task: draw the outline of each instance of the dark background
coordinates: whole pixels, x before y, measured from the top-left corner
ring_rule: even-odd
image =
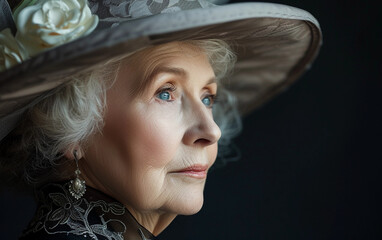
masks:
[[[349,1],[311,0],[286,0],[277,2],[301,8],[312,13],[319,21],[323,30],[324,42],[320,54],[310,70],[291,88],[266,105],[244,119],[244,130],[235,142],[241,148],[242,159],[210,173],[206,187],[204,208],[194,216],[179,216],[159,237],[163,240],[181,239],[190,240],[281,239],[337,239],[382,239],[381,189],[382,153],[382,73],[382,52],[379,46],[382,42],[382,9],[376,3],[364,1],[353,2]],[[31,197],[3,191],[0,195],[0,239],[15,239],[33,215],[34,205]]]

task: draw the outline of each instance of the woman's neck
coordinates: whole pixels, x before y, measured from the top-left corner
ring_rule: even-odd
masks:
[[[134,217],[137,221],[140,224],[149,231],[155,236],[159,235],[175,218],[176,214],[171,213],[159,212],[147,212],[143,213],[132,208],[128,206],[125,206]]]

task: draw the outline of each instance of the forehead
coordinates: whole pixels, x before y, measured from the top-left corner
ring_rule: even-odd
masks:
[[[118,75],[118,77],[129,81],[131,93],[135,95],[143,92],[148,85],[152,82],[153,76],[163,69],[166,69],[170,65],[178,62],[180,57],[189,61],[200,61],[201,59],[205,60],[204,62],[210,66],[207,56],[203,49],[193,44],[185,42],[172,42],[165,44],[146,48],[135,53],[122,61]]]

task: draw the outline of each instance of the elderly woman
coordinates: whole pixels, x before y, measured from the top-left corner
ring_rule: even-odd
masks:
[[[178,214],[189,215],[199,211],[203,203],[203,191],[208,171],[214,163],[218,153],[223,160],[228,158],[231,138],[240,130],[240,114],[252,110],[296,79],[313,60],[320,44],[320,32],[316,20],[305,11],[275,4],[246,4],[218,7],[203,1],[170,1],[160,2],[140,0],[132,1],[39,0],[33,1],[25,0],[13,8],[3,1],[0,43],[2,47],[1,64],[0,119],[2,126],[0,133],[1,175],[4,183],[35,190],[38,206],[35,216],[20,239],[152,239],[166,228]],[[238,62],[234,69],[237,54]]]

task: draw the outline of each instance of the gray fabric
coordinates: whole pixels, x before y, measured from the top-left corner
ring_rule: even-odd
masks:
[[[172,0],[164,1],[158,5],[150,5],[151,0],[134,0],[130,1],[112,0],[98,1],[98,6],[90,5],[92,10],[100,14],[100,22],[106,23],[99,25],[95,32],[85,37],[45,52],[7,71],[0,74],[0,129],[0,140],[11,130],[7,127],[16,125],[7,122],[6,115],[31,107],[30,102],[37,96],[43,96],[45,92],[60,85],[65,77],[88,69],[98,63],[121,54],[130,52],[149,45],[187,39],[206,39],[217,38],[225,40],[233,46],[238,55],[238,62],[235,68],[235,73],[230,82],[224,82],[225,86],[238,98],[241,113],[245,113],[259,106],[284,89],[300,76],[312,62],[317,54],[321,43],[321,32],[317,20],[310,14],[303,10],[283,5],[266,3],[246,3],[221,6],[211,6],[211,3],[200,0]],[[125,4],[124,10],[118,12],[113,7],[116,3],[119,9],[121,4]],[[131,4],[140,4],[137,11],[131,12]],[[138,19],[131,19],[131,14],[137,14]],[[177,5],[184,3],[179,10]],[[145,14],[158,14],[149,17]],[[172,8],[177,11],[166,11]],[[125,16],[116,18],[121,14]],[[180,9],[196,8],[187,10]]]
[[[1,9],[0,16],[0,31],[4,30],[2,29],[10,28],[13,34],[17,33],[16,32],[16,29],[14,21],[13,22],[12,12],[8,3],[6,0],[0,0],[0,11]]]
[[[208,1],[200,0],[164,0],[160,1],[148,0],[88,0],[89,6],[93,14],[98,15],[100,22],[96,30],[99,31],[112,27],[118,26],[122,22],[128,21],[159,14],[170,13],[187,10],[201,8],[211,7],[215,6]]]
[[[0,140],[2,139],[6,136],[16,127],[18,123],[21,120],[23,113],[26,111],[27,107],[20,109],[17,111],[10,114],[6,116],[0,120]]]
[[[21,102],[16,100],[4,101],[5,102],[0,101],[0,109],[4,109],[7,108],[10,113],[2,118],[0,116],[0,141],[12,131],[16,127],[18,123],[22,118],[25,112],[39,102],[48,96],[58,91],[54,89],[43,94],[31,95],[29,97],[25,97]],[[16,111],[12,111],[13,109],[17,109]],[[21,105],[23,107],[17,107]]]

